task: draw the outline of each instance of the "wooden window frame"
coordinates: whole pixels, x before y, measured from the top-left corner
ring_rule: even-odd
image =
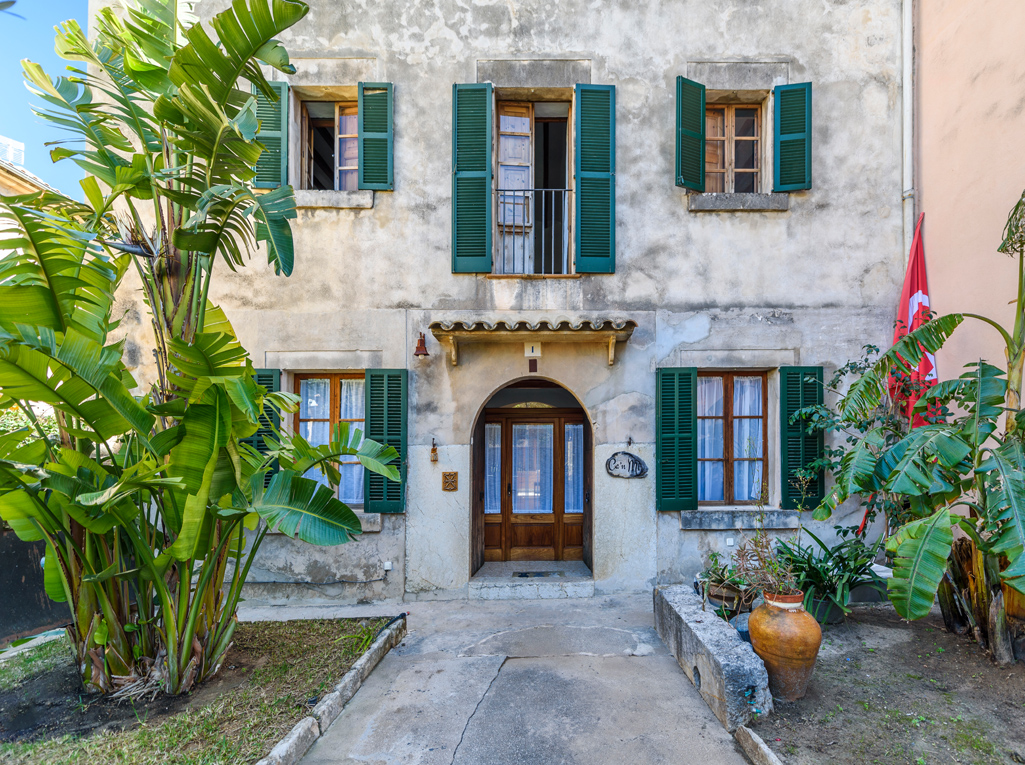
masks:
[[[723,146],[724,168],[720,170],[715,169],[709,170],[706,160],[705,187],[708,192],[708,176],[713,175],[722,175],[724,179],[722,191],[713,193],[759,193],[762,189],[764,161],[764,138],[763,131],[764,119],[762,103],[712,103],[705,106],[706,121],[710,112],[723,111],[724,135],[720,138],[706,136],[706,145],[711,142],[721,142]],[[735,166],[736,141],[752,141],[758,144],[755,154],[757,167],[753,170],[746,169],[737,170]],[[736,109],[753,109],[756,113],[755,136],[735,136]],[[755,175],[754,192],[736,192],[736,177],[737,173]]]
[[[300,149],[302,167],[301,186],[302,190],[313,190],[313,171],[312,130],[316,127],[331,127],[334,158],[333,183],[334,190],[339,190],[340,173],[344,170],[348,171],[353,170],[357,172],[357,190],[358,188],[358,158],[355,165],[342,165],[340,142],[342,138],[354,138],[358,140],[358,124],[359,118],[357,101],[340,101],[324,103],[333,103],[334,109],[333,122],[326,118],[310,118],[306,104],[317,101],[302,101]],[[350,110],[357,118],[357,133],[349,134],[339,134],[339,120],[345,110]]]
[[[723,476],[724,487],[723,500],[698,500],[699,506],[733,506],[767,504],[768,476],[768,379],[767,372],[747,370],[729,371],[698,371],[698,378],[723,378],[723,413],[722,417],[697,415],[697,420],[723,420],[723,458],[696,458],[699,465],[703,462],[722,462],[724,467]],[[762,419],[762,457],[757,459],[747,458],[736,459],[733,454],[733,425],[735,417],[733,413],[733,380],[738,377],[760,377],[762,385],[762,411],[760,417],[743,416],[738,419]],[[734,464],[739,461],[762,462],[763,499],[739,501],[734,499]],[[698,392],[695,388],[695,406],[697,406]],[[694,436],[699,439],[700,427]]]
[[[308,422],[328,422],[332,434],[336,424],[342,422],[359,423],[363,426],[359,429],[366,435],[366,405],[364,397],[364,418],[340,418],[340,382],[344,379],[352,379],[365,380],[365,374],[361,372],[347,372],[345,373],[297,373],[293,375],[293,391],[297,396],[301,395],[301,381],[311,379],[330,379],[330,414],[328,418],[300,418],[300,408],[297,408],[293,416],[293,433],[302,435],[301,424]],[[359,463],[357,459],[338,460],[343,464],[352,464]],[[361,507],[359,504],[353,507]]]

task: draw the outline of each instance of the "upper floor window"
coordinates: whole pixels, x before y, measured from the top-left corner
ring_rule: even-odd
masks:
[[[760,191],[761,147],[761,104],[725,104],[707,106],[705,114],[706,130],[705,153],[705,192],[755,193]]]
[[[316,97],[304,98],[304,90],[290,88],[286,82],[268,83],[277,97],[273,99],[261,92],[256,93],[257,113],[260,124],[258,139],[265,149],[256,163],[254,185],[259,188],[274,188],[288,184],[303,190],[392,190],[394,177],[393,124],[393,86],[389,83],[360,83],[356,85],[318,88]]]
[[[784,192],[808,190],[812,188],[812,83],[777,85],[770,90],[745,92],[743,96],[752,99],[747,103],[723,103],[730,91],[707,91],[703,84],[678,76],[676,94],[675,185],[697,192],[752,194],[763,191]],[[771,140],[771,168],[765,168],[766,145]],[[767,122],[771,113],[771,129],[763,124],[763,110]]]
[[[497,108],[499,129],[496,163],[498,171],[496,194],[497,223],[494,274],[566,274],[570,272],[568,230],[569,212],[568,165],[568,123],[570,106],[568,102],[522,102],[500,101]]]
[[[358,120],[358,108],[356,102],[322,102],[304,101],[302,105],[302,174],[300,185],[301,189],[334,190],[357,190],[359,181]]]
[[[556,275],[615,272],[615,86],[578,84],[572,89],[547,88],[544,101],[513,100],[535,91],[521,88],[497,94],[491,82],[453,85],[452,266],[453,273],[491,273],[499,275]]]

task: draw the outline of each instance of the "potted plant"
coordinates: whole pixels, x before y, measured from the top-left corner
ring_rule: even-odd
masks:
[[[747,584],[739,574],[735,564],[728,563],[722,554],[713,550],[709,555],[708,562],[698,577],[699,593],[707,603],[711,604],[716,611],[722,610],[724,617],[728,619],[734,615],[750,610],[751,602],[746,597]]]
[[[872,563],[879,549],[880,542],[868,547],[856,533],[856,527],[845,528],[837,525],[836,531],[842,541],[830,548],[811,532],[805,529],[800,532],[810,537],[817,547],[801,544],[799,540],[777,540],[775,555],[788,565],[794,575],[797,586],[804,594],[803,607],[821,624],[833,624],[841,622],[850,611],[848,607],[853,589],[864,585],[885,593],[885,584],[872,568]]]
[[[748,628],[753,649],[763,661],[767,670],[770,690],[774,696],[790,702],[803,697],[813,672],[821,640],[821,629],[818,623],[804,608],[804,594],[798,586],[789,562],[777,555],[773,542],[764,530],[759,530],[754,537],[742,544],[735,555],[737,572],[749,585],[750,591],[761,592],[765,602],[751,612]]]

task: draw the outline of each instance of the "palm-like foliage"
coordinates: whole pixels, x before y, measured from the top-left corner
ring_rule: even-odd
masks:
[[[928,424],[896,436],[872,429],[856,439],[840,463],[833,489],[815,512],[816,519],[824,519],[847,498],[857,493],[884,492],[904,498],[915,518],[898,529],[887,545],[896,562],[889,594],[899,613],[906,618],[920,618],[929,612],[938,589],[952,582],[972,582],[972,592],[955,592],[940,601],[945,609],[971,604],[963,619],[948,615],[948,624],[978,622],[972,615],[988,615],[1003,585],[1025,594],[1025,447],[1021,444],[1025,414],[1020,408],[1023,362],[1025,358],[1025,212],[1025,194],[1009,216],[1001,250],[1018,257],[1020,278],[1014,329],[1008,330],[988,318],[967,313],[937,317],[902,339],[854,382],[838,405],[841,420],[853,423],[879,407],[895,381],[918,365],[925,352],[935,353],[966,318],[978,319],[997,330],[1006,344],[1007,369],[1002,369],[981,361],[969,365],[959,378],[938,383],[916,403],[918,414],[937,413]],[[944,575],[949,566],[961,565],[951,557],[955,524],[969,537],[972,547],[972,576]],[[996,614],[977,633],[992,640],[994,630],[1005,629],[1003,614]],[[951,512],[959,507],[967,510],[967,518]]]
[[[341,544],[360,532],[359,520],[333,491],[301,475],[315,465],[337,486],[339,460],[356,458],[367,468],[397,481],[396,451],[341,428],[330,445],[315,448],[299,437],[275,431],[261,452],[246,444],[266,411],[294,411],[295,396],[268,392],[254,381],[252,364],[221,310],[206,300],[215,255],[237,268],[255,241],[267,241],[270,258],[286,275],[291,269],[291,189],[256,196],[249,184],[260,148],[253,96],[238,86],[241,77],[269,93],[259,63],[292,72],[287,55],[273,37],[306,14],[306,5],[290,0],[239,0],[212,21],[216,39],[181,15],[176,0],[137,0],[123,18],[106,9],[99,13],[97,41],[90,43],[74,21],[62,25],[56,44],[63,57],[86,65],[54,80],[26,61],[25,75],[44,106],[40,114],[70,131],[82,144],[77,148],[55,147],[53,158],[74,160],[91,175],[83,183],[84,205],[51,193],[0,199],[0,407],[18,404],[35,427],[0,435],[0,515],[23,540],[46,541],[45,582],[50,597],[68,603],[73,621],[69,630],[87,689],[132,694],[158,689],[181,693],[217,670],[231,643],[242,585],[265,534],[273,528],[314,544]],[[153,312],[162,381],[141,399],[123,360],[122,343],[112,342],[114,293],[132,264],[139,270]],[[51,439],[34,419],[32,404],[49,404],[57,414],[58,439]],[[275,458],[285,467],[264,486]],[[114,217],[114,208],[128,210],[127,224]]]

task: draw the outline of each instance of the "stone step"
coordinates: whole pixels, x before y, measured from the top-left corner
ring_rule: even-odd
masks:
[[[590,598],[594,596],[594,582],[589,569],[580,561],[555,562],[551,561],[516,561],[512,562],[486,562],[469,583],[468,598],[473,599],[491,600],[528,599]]]
[[[469,598],[485,600],[533,599],[588,598],[594,597],[595,589],[593,579],[562,578],[554,577],[518,579],[496,578],[475,578],[469,582]]]

